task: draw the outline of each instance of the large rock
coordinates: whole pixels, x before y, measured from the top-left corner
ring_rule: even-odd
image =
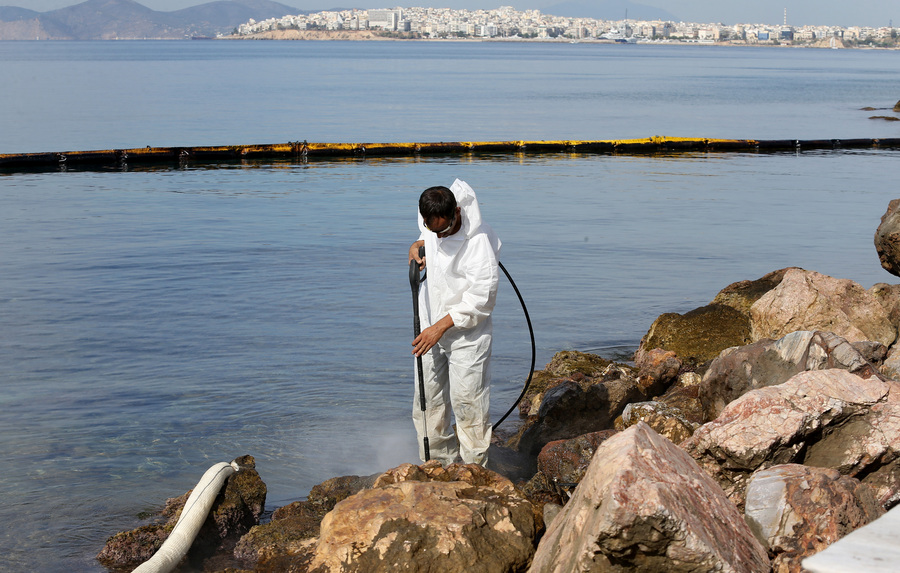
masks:
[[[892,275],[900,276],[900,213],[898,209],[900,205],[900,199],[894,199],[889,202],[886,212],[882,216],[874,237],[874,242],[882,267]]]
[[[888,314],[889,321],[896,327],[900,328],[900,284],[876,283],[868,291],[882,306]]]
[[[699,395],[707,420],[715,419],[730,402],[751,390],[783,383],[801,371],[837,368],[845,369],[866,378],[880,375],[875,367],[849,342],[833,333],[820,331],[795,331],[776,341],[764,339],[749,345],[726,349],[712,362],[703,377],[699,390]]]
[[[745,517],[752,531],[773,556],[773,573],[802,573],[801,559],[816,553],[855,529],[877,519],[885,511],[876,501],[872,489],[855,478],[844,476],[835,470],[791,464],[777,466],[754,473],[747,487]]]
[[[266,487],[255,468],[255,459],[251,456],[243,456],[235,460],[241,469],[229,477],[216,499],[187,556],[188,563],[195,567],[201,567],[204,561],[224,552],[230,553],[238,539],[258,523],[265,506]],[[134,530],[117,534],[109,539],[97,558],[104,565],[111,568],[133,568],[153,556],[172,531],[191,492],[189,491],[180,497],[168,500],[161,515],[165,520],[143,526]]]
[[[877,299],[857,283],[846,279],[837,279],[811,271],[800,269],[788,269],[778,286],[766,293],[750,307],[752,341],[768,338],[777,339],[796,330],[822,330],[835,333],[851,342],[869,340],[889,346],[896,340],[897,330],[890,320],[887,311]]]
[[[771,272],[758,279],[752,281],[746,280],[733,283],[720,291],[710,304],[720,304],[730,306],[744,315],[749,316],[749,311],[753,304],[765,294],[780,284],[786,272],[797,267],[788,267]]]
[[[536,529],[531,503],[522,497],[509,480],[476,465],[440,467],[439,463],[431,462],[423,466],[404,465],[379,477],[372,489],[364,490],[338,503],[322,521],[320,534],[309,564],[310,569],[330,572],[413,571],[476,572],[493,573],[524,571],[533,554]]]
[[[679,448],[657,434],[645,424],[640,423],[608,439],[598,448],[584,478],[561,513],[556,516],[539,544],[529,573],[588,571],[665,571],[669,573],[707,571],[764,572],[769,571],[769,562],[764,549],[754,537],[740,514],[711,479]]]
[[[726,348],[751,343],[750,322],[748,316],[729,305],[721,304],[711,304],[693,310],[684,314],[666,313],[659,316],[642,339],[635,357],[636,361],[641,359],[642,354],[658,348],[674,352],[684,363],[701,364],[710,361]]]
[[[754,471],[781,464],[794,463],[835,469],[846,475],[857,476],[874,489],[879,503],[888,506],[900,499],[900,469],[898,449],[900,442],[900,384],[875,378],[862,378],[845,370],[832,369],[802,372],[781,385],[766,387],[751,391],[727,405],[718,418],[700,428],[681,445],[707,472],[713,475],[729,496],[740,507],[743,503],[747,481]]]
[[[750,337],[750,307],[765,294],[777,286],[789,269],[781,269],[767,274],[759,279],[751,281],[745,280],[734,283],[721,290],[709,305],[695,309],[685,314],[667,313],[659,316],[642,339],[639,348],[635,354],[635,361],[639,366],[648,354],[657,349],[674,352],[679,360],[690,365],[701,367],[726,348],[748,344],[752,341]]]

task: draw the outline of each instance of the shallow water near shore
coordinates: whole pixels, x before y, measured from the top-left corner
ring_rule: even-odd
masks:
[[[841,150],[793,153],[631,156],[560,154],[367,159],[307,163],[231,163],[162,168],[0,174],[0,450],[6,454],[0,546],[8,570],[101,571],[94,558],[108,536],[143,523],[136,516],[191,488],[210,465],[250,453],[269,488],[269,509],[305,496],[313,485],[336,475],[373,473],[415,459],[412,406],[411,305],[405,252],[416,237],[415,202],[423,187],[465,179],[476,189],[484,215],[505,242],[501,257],[525,298],[535,329],[538,369],[561,349],[578,349],[627,360],[656,316],[706,305],[723,286],[793,265],[861,283],[896,282],[879,264],[872,235],[896,188],[898,151]],[[382,43],[368,53],[353,46],[193,43],[108,43],[0,44],[0,70],[18,81],[0,110],[2,152],[163,145],[274,142],[291,139],[365,141],[557,139],[669,136],[792,138],[897,137],[895,124],[869,121],[859,107],[895,100],[896,70],[885,55],[776,51],[619,47],[597,52],[581,46],[509,47],[445,46],[411,51],[408,44]],[[495,321],[492,416],[497,419],[518,396],[530,362],[529,338],[514,291],[502,281]],[[156,91],[137,101],[117,73]],[[735,86],[773,85],[774,90],[735,91]],[[278,75],[289,63],[308,72]],[[84,77],[95,78],[109,90],[93,90]],[[396,78],[405,64],[420,75]],[[262,84],[233,81],[244,72]]]

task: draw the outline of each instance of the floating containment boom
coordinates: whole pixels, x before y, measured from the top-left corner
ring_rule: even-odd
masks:
[[[725,152],[774,152],[778,151],[853,148],[900,148],[900,138],[880,139],[759,140],[736,139],[677,138],[657,136],[643,139],[601,140],[463,142],[401,143],[314,143],[303,141],[273,144],[191,147],[151,147],[127,149],[12,154],[0,154],[0,169],[44,168],[65,165],[77,166],[82,168],[128,164],[157,164],[187,162],[203,162],[236,160],[340,158],[373,156],[382,157],[407,157],[423,155],[530,153],[639,154],[706,151]]]

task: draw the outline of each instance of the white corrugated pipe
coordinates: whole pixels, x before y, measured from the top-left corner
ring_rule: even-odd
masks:
[[[230,463],[221,462],[214,465],[206,471],[190,495],[174,528],[158,551],[148,560],[135,569],[134,573],[166,573],[172,570],[187,553],[207,517],[213,503],[226,479],[241,468],[234,461]]]

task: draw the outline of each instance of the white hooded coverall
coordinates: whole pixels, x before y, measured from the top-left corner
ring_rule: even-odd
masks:
[[[422,330],[449,314],[455,325],[447,330],[436,345],[422,356],[426,402],[425,414],[420,410],[418,374],[416,378],[413,418],[419,440],[420,458],[424,461],[423,436],[428,435],[430,456],[445,465],[455,462],[458,454],[467,463],[487,464],[491,432],[489,408],[490,361],[492,345],[492,328],[491,313],[494,308],[499,280],[498,260],[501,243],[491,227],[483,222],[475,194],[469,185],[457,179],[450,188],[456,199],[462,222],[460,231],[442,239],[425,227],[421,212],[418,217],[418,223],[425,246],[426,278],[419,292],[419,311]],[[451,423],[451,409],[456,418],[456,436]]]

